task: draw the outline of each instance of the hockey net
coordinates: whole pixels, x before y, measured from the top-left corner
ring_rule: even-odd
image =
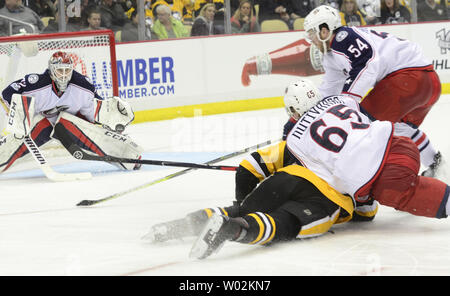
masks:
[[[100,30],[98,31],[89,31],[31,35],[19,35],[0,38],[0,78],[0,92],[13,81],[23,78],[26,75],[32,73],[43,73],[48,67],[48,61],[51,55],[57,51],[63,51],[69,53],[73,60],[76,70],[89,78],[96,88],[99,95],[105,98],[118,95],[118,86],[116,62],[114,33],[109,30]],[[5,112],[0,111],[0,132],[4,130],[6,118],[6,106],[2,106]]]

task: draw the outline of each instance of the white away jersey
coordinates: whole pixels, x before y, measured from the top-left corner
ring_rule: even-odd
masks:
[[[53,125],[56,122],[59,112],[64,111],[74,115],[80,114],[93,123],[95,110],[94,105],[94,98],[102,99],[96,92],[94,86],[89,82],[87,78],[74,70],[66,90],[60,97],[57,92],[50,77],[48,69],[42,74],[31,74],[27,75],[22,79],[15,81],[3,90],[2,95],[3,100],[9,105],[13,94],[19,94],[27,96],[33,96],[35,99],[35,114],[40,114],[47,118]]]
[[[301,164],[315,173],[330,184],[334,188],[344,194],[349,194],[354,197],[358,190],[373,179],[382,164],[392,136],[393,130],[392,123],[385,121],[377,121],[371,122],[368,117],[359,111],[359,105],[352,98],[340,95],[325,98],[303,115],[290,132],[287,138],[287,146],[289,150]]]
[[[366,94],[376,83],[384,78],[389,74],[401,69],[426,67],[431,65],[431,61],[426,58],[418,45],[409,41],[400,39],[387,33],[381,33],[367,28],[345,27],[340,27],[331,43],[331,50],[324,55],[323,62],[323,66],[325,70],[323,81],[319,89],[321,93],[324,97],[338,94],[349,94],[356,98],[362,99]]]

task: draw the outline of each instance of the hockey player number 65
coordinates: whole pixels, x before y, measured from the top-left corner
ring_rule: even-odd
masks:
[[[311,124],[310,131],[311,136],[315,141],[317,143],[324,148],[333,152],[339,153],[344,146],[346,142],[348,134],[343,128],[333,126],[329,128],[323,119],[319,119],[321,120],[316,121]],[[350,109],[343,105],[338,105],[329,109],[327,112],[334,115],[342,120],[355,119],[351,116],[352,114],[356,115],[357,122],[351,121],[350,123],[352,129],[365,129],[369,127],[369,124],[364,124],[359,114],[354,109]],[[342,139],[341,145],[334,144],[330,139],[332,135],[336,135]],[[327,127],[322,133],[322,135],[319,134],[318,131],[321,126]],[[342,111],[343,108],[347,108],[343,113]]]

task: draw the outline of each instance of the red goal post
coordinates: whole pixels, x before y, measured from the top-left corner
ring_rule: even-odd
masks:
[[[119,95],[114,33],[110,30],[97,30],[95,31],[86,31],[31,35],[18,35],[6,37],[0,37],[0,76],[0,92],[9,84],[13,81],[21,78],[30,73],[43,73],[48,67],[48,61],[51,55],[56,51],[64,51],[70,53],[75,65],[75,69],[79,72],[87,76],[95,86],[99,95],[105,98]]]

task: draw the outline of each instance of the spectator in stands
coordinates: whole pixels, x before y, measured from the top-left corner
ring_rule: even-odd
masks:
[[[151,1],[146,0],[145,5],[146,13],[146,17],[150,17],[155,20],[156,20],[156,15],[157,15],[156,11],[156,7],[160,5],[165,5],[170,7],[170,6],[165,0],[161,0]]]
[[[441,0],[440,3],[441,7],[445,10],[445,14],[447,15],[447,20],[450,20],[450,1],[448,0]]]
[[[88,25],[87,27],[83,29],[84,31],[93,30],[102,30],[107,28],[101,26],[101,17],[102,15],[100,11],[98,10],[92,10],[89,14],[87,19]]]
[[[50,33],[54,33],[59,32],[59,24],[58,26],[59,20],[58,14],[57,12],[54,19],[50,19],[47,26],[42,30],[42,33],[46,33],[44,34]],[[66,24],[68,20],[68,19],[67,15],[66,18]]]
[[[409,9],[399,3],[399,0],[382,0],[381,5],[381,13],[380,20],[382,24],[408,23],[411,21],[411,15]]]
[[[81,31],[83,27],[82,23],[82,19],[81,16],[76,16],[70,17],[69,15],[69,18],[67,22],[66,27],[71,27],[72,29],[70,30],[75,31]]]
[[[50,0],[36,0],[32,1],[25,1],[24,6],[25,6],[31,9],[37,13],[40,17],[54,17],[56,12],[56,4],[54,3]]]
[[[5,6],[0,9],[0,14],[10,18],[18,19],[19,21],[28,23],[34,26],[37,33],[44,29],[44,25],[38,14],[31,9],[22,5],[22,0],[5,0]],[[24,30],[25,32],[32,33],[32,29],[28,26],[18,23],[12,21],[12,34],[17,34]],[[0,18],[0,35],[10,35],[9,28],[9,21],[4,20]]]
[[[447,9],[445,6],[445,0],[440,2],[440,4],[438,4],[433,0],[417,0],[417,10],[418,20],[419,22],[430,21],[446,20],[450,17],[447,14]]]
[[[132,0],[117,0],[117,3],[121,5],[123,10],[124,10],[124,12],[128,11],[132,6],[136,7],[137,4],[135,0],[131,1]]]
[[[139,16],[136,9],[131,14],[131,22],[125,24],[122,30],[121,37],[121,41],[123,42],[134,41],[139,41],[138,30]],[[150,40],[151,38],[151,33],[150,28],[146,27],[145,32],[144,40]]]
[[[156,17],[156,8],[160,5],[165,5],[171,8],[171,13],[174,18],[181,20],[184,24],[185,18],[189,24],[189,19],[192,23],[193,14],[192,13],[194,5],[193,0],[158,0],[153,2],[152,2],[150,6],[151,10],[146,9],[147,16],[151,17],[155,19]]]
[[[256,18],[253,6],[251,0],[242,0],[239,7],[235,12],[230,21],[231,23],[231,27],[232,33],[240,33],[257,32],[261,32],[260,26]]]
[[[224,13],[225,11],[224,0],[195,0],[194,7],[194,12],[196,17],[200,16],[200,12],[206,4],[214,4],[215,8],[214,21],[214,25],[218,31],[224,31]],[[237,7],[233,8],[233,1],[230,0],[231,7],[231,11],[235,11],[239,5],[239,3],[238,2]]]
[[[176,19],[180,19],[186,25],[192,25],[194,17],[194,4],[195,0],[157,0],[152,2],[149,0],[145,0],[145,11],[146,19],[153,21],[156,17],[156,7],[162,4],[171,7],[172,14]],[[127,11],[127,14],[131,15],[131,11],[132,12],[136,6],[135,5]]]
[[[343,25],[348,26],[365,26],[366,22],[362,14],[359,10],[358,4],[357,4],[356,0],[344,0],[341,6],[340,12],[342,23]]]
[[[216,11],[214,3],[206,3],[200,11],[198,17],[196,17],[191,30],[191,36],[200,36],[211,35],[222,34],[223,32],[222,28],[215,25],[214,23],[215,11]]]
[[[97,5],[95,1],[96,0],[82,0],[81,2],[80,9],[81,21],[80,25],[83,27],[85,27],[89,25],[87,21],[87,19],[91,11],[97,9]]]
[[[101,14],[101,26],[112,30],[115,32],[122,29],[123,25],[129,21],[121,4],[117,3],[113,0],[102,0],[101,4],[98,8]]]
[[[337,10],[339,10],[341,6],[342,2],[341,0],[319,0],[314,2],[317,3],[317,6],[323,5],[327,5],[332,7],[336,9]]]
[[[42,33],[54,33],[59,32],[59,10],[56,10],[54,19],[49,20],[49,22],[47,26],[43,29]],[[77,25],[71,22],[70,23],[70,18],[69,18],[66,13],[65,17],[66,27],[66,32],[72,32],[79,31],[81,27]]]
[[[259,3],[259,22],[261,23],[266,20],[270,20],[277,19],[283,20],[288,26],[290,30],[293,30],[293,21],[294,21],[291,17],[292,10],[288,0],[259,0],[258,5]]]
[[[186,28],[181,21],[174,18],[171,14],[171,8],[165,5],[160,5],[156,8],[157,18],[152,27],[152,39],[159,39],[180,38],[189,36],[188,32]]]
[[[213,3],[215,7],[216,11],[216,15],[217,15],[219,11],[223,11],[224,9],[224,0],[195,0],[194,5],[194,10],[195,16],[199,16],[200,15],[200,11],[203,7],[205,5],[209,3]],[[239,7],[239,4],[237,4],[237,7],[235,7],[236,10],[238,6]],[[230,3],[232,2],[231,0]],[[233,9],[233,4],[232,7]]]
[[[357,1],[359,10],[364,17],[367,24],[368,25],[382,24],[381,23],[379,19],[380,13],[380,0],[359,0]]]
[[[193,0],[183,0],[182,18],[182,20],[183,24],[192,26],[194,19],[194,13],[195,1]]]
[[[185,1],[183,0],[166,0],[166,1],[171,9],[171,12],[172,16],[178,20],[182,21],[183,17],[183,11],[185,3]]]
[[[295,19],[300,18],[305,18],[306,16],[314,7],[312,4],[312,1],[306,0],[289,0],[289,5],[291,8],[291,18],[295,20]]]

